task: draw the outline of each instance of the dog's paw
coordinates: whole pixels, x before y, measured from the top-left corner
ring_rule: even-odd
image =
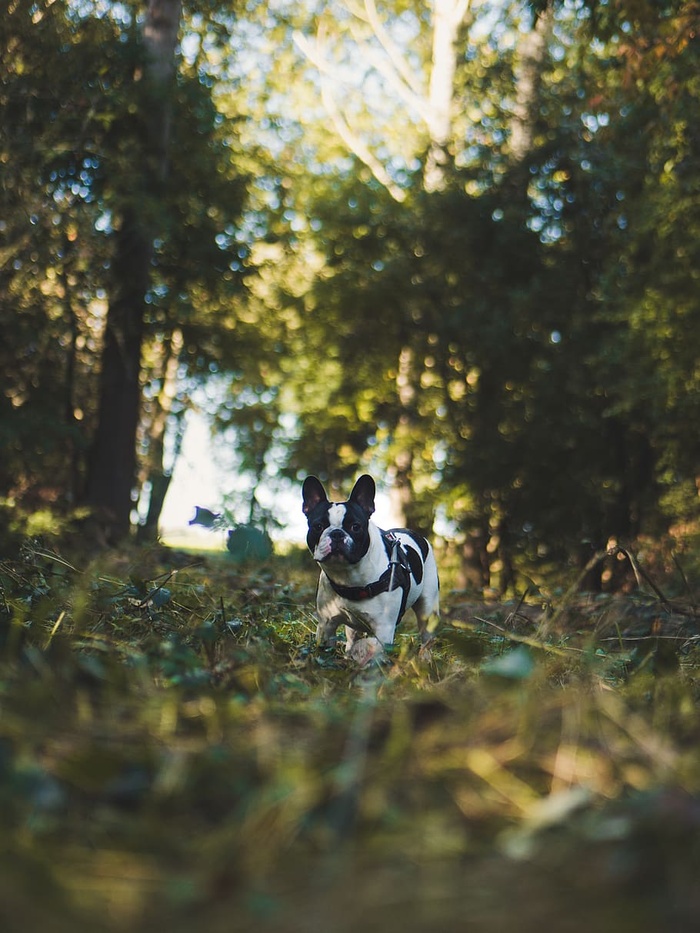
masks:
[[[432,652],[433,638],[430,641],[423,643],[419,649],[418,653],[418,657],[420,661],[427,663],[431,663],[433,656]]]
[[[316,644],[320,647],[328,647],[335,646],[338,640],[337,635],[337,630],[342,619],[335,617],[331,619],[322,619],[318,622],[315,635]]]
[[[361,667],[365,667],[373,661],[381,658],[384,654],[384,649],[382,643],[375,637],[367,637],[356,640],[352,645],[348,652],[348,657]]]

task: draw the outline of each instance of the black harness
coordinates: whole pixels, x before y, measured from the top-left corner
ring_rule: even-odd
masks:
[[[411,577],[414,576],[419,583],[422,578],[418,555],[414,552],[409,553],[392,532],[381,531],[382,538],[389,560],[387,568],[377,580],[362,586],[345,586],[336,582],[324,571],[327,580],[335,592],[343,598],[352,601],[364,601],[385,592],[390,592],[401,587],[402,597],[397,622],[401,619],[405,611],[411,584]],[[422,542],[418,538],[418,543],[423,552]]]

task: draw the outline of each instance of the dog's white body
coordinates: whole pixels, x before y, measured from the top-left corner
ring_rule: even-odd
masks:
[[[308,545],[321,570],[317,598],[317,642],[328,645],[340,624],[345,626],[347,653],[362,665],[383,651],[383,646],[392,644],[396,627],[406,609],[413,608],[424,645],[432,636],[431,618],[437,621],[439,611],[439,580],[433,549],[423,537],[404,529],[383,533],[370,517],[374,509],[374,481],[366,475],[357,482],[349,501],[330,504],[319,481],[313,476],[304,483],[304,510],[309,520]]]

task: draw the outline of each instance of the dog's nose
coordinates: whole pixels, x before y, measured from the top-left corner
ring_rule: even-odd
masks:
[[[345,534],[342,529],[333,529],[330,533],[329,537],[333,540],[338,540],[344,538]]]

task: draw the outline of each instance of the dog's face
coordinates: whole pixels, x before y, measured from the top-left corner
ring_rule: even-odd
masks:
[[[347,502],[333,503],[329,501],[323,486],[315,476],[308,476],[303,485],[303,510],[309,525],[307,543],[314,559],[320,563],[333,562],[358,563],[367,553],[370,544],[369,521],[374,510],[375,484],[369,474],[359,478]]]

